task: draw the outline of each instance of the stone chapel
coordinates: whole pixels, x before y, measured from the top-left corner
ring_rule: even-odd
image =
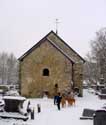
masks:
[[[78,88],[81,96],[83,95],[82,87],[83,81],[83,67],[85,60],[74,50],[60,37],[55,33],[56,32],[51,31],[36,44],[25,53],[19,58],[19,79],[20,91],[21,95],[28,97],[42,97],[44,94],[45,93],[49,95],[51,98],[55,93],[54,88],[58,87],[58,91],[62,93],[62,92],[67,91],[67,87],[70,86],[72,90],[73,89]]]

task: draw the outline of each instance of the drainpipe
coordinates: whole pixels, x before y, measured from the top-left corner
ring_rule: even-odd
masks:
[[[73,90],[75,85],[74,82],[74,64],[72,62],[72,81],[73,83],[72,88]]]

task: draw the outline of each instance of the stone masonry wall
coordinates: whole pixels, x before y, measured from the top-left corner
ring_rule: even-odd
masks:
[[[53,96],[54,92],[54,88],[55,84],[58,84],[60,92],[64,90],[67,85],[71,83],[72,79],[72,65],[69,59],[68,59],[59,51],[51,44],[47,41],[45,41],[38,47],[34,50],[28,55],[24,59],[24,60],[20,62],[21,68],[20,72],[21,78],[20,80],[21,84],[21,93],[23,96],[32,97],[42,97],[43,95],[43,91],[48,91],[50,96]],[[45,69],[46,67],[49,71],[49,76],[43,76],[43,69]]]
[[[83,82],[83,64],[79,63],[76,63],[74,66],[74,87],[75,87],[79,88],[80,92],[80,95],[83,96],[83,91],[81,90],[83,90],[82,86]]]
[[[78,53],[76,53],[65,44],[63,43],[61,39],[60,39],[55,35],[53,33],[49,35],[48,38],[54,42],[63,50],[65,51],[63,52],[66,52],[68,56],[69,56],[75,61],[74,68],[74,83],[75,85],[74,86],[79,88],[80,90],[80,94],[83,95],[82,87],[83,81],[83,62],[81,58],[76,54]]]

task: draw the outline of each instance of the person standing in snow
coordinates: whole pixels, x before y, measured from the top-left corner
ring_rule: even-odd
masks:
[[[57,103],[58,90],[58,84],[55,84],[54,91],[54,105],[58,104]]]
[[[58,95],[55,95],[54,98],[54,105],[58,104],[57,103],[57,99]]]
[[[61,96],[59,92],[56,99],[57,105],[58,110],[60,110],[60,105],[62,97]]]

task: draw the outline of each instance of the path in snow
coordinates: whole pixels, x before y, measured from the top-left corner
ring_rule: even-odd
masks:
[[[70,125],[72,123],[74,125],[93,125],[93,120],[80,120],[79,118],[82,114],[83,109],[86,108],[95,109],[100,109],[106,101],[104,100],[100,100],[97,96],[87,92],[87,90],[84,90],[84,97],[82,98],[76,97],[76,105],[74,106],[63,108],[59,111],[58,111],[56,106],[54,106],[53,101],[53,99],[30,99],[31,103],[35,110],[35,119],[33,120],[29,120],[26,122],[20,121],[22,120],[17,120],[17,121],[13,119],[0,119],[0,125],[13,125],[13,123],[18,123],[15,125]],[[37,111],[37,104],[40,104],[41,106],[41,113],[38,114]]]

